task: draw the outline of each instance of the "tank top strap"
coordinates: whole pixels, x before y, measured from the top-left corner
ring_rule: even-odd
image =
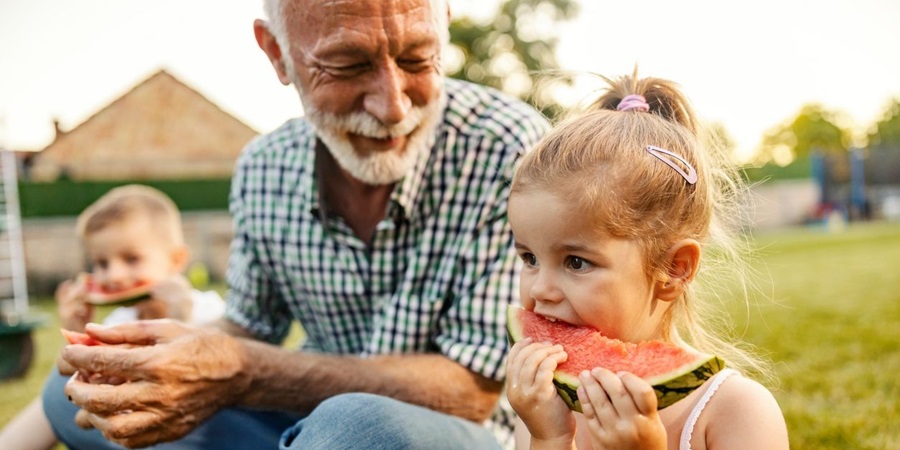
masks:
[[[699,401],[694,407],[685,423],[681,433],[679,450],[691,450],[691,445],[690,443],[694,427],[700,415],[705,407],[722,383],[730,376],[738,373],[735,369],[726,368],[715,375],[707,381],[710,385]]]

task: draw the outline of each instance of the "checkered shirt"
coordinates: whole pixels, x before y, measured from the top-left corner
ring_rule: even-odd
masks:
[[[533,146],[549,126],[545,119],[528,105],[488,88],[450,79],[446,81],[448,100],[431,152],[424,152],[411,173],[394,186],[386,218],[379,223],[370,245],[360,240],[339,216],[327,216],[322,220],[314,162],[316,135],[310,124],[301,118],[289,121],[276,130],[253,140],[241,155],[233,178],[230,202],[235,231],[228,268],[227,317],[261,339],[277,344],[284,339],[293,320],[298,320],[306,333],[304,349],[337,354],[369,355],[437,352],[490,379],[505,379],[506,331],[506,306],[516,300],[520,269],[505,211],[514,164],[522,154]],[[504,445],[511,445],[511,410],[504,398],[487,425]]]

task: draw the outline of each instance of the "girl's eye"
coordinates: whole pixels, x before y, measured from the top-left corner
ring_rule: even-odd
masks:
[[[579,257],[572,256],[567,259],[567,266],[572,269],[578,271],[586,270],[591,267],[591,263]]]
[[[523,253],[522,255],[521,253],[521,258],[525,264],[529,266],[533,266],[537,265],[537,260],[534,254],[530,253]]]

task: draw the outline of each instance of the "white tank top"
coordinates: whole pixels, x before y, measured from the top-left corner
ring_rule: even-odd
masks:
[[[692,410],[684,425],[681,435],[679,449],[682,450],[691,450],[691,438],[694,427],[700,415],[707,404],[722,383],[730,376],[739,373],[732,369],[724,369],[715,375],[706,382],[711,384],[702,397]]]

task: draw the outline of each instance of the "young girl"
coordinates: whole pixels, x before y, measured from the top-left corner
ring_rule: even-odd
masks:
[[[638,376],[598,368],[581,374],[578,395],[584,414],[571,413],[552,384],[553,370],[568,357],[558,344],[522,340],[512,347],[508,362],[507,395],[522,422],[517,429],[517,446],[535,449],[788,449],[787,431],[781,411],[769,390],[734,369],[759,369],[750,357],[707,331],[698,312],[702,299],[693,285],[704,256],[704,276],[709,276],[707,256],[713,252],[719,258],[741,254],[724,220],[733,216],[742,185],[721,157],[704,146],[690,104],[671,81],[632,75],[609,81],[610,87],[586,112],[557,126],[522,162],[513,179],[508,212],[518,252],[525,265],[521,281],[522,306],[550,319],[595,328],[607,336],[625,341],[662,340],[723,357],[732,369],[725,369],[681,401],[659,412],[652,387]]]
[[[175,204],[163,193],[147,186],[129,185],[113,189],[90,206],[79,216],[76,227],[91,266],[91,279],[108,290],[120,290],[144,283],[152,285],[150,298],[132,306],[118,307],[107,314],[103,323],[109,325],[140,319],[171,318],[200,324],[214,321],[224,313],[225,303],[215,291],[202,292],[193,289],[182,274],[189,260],[189,252],[184,240],[180,214]],[[0,450],[50,449],[56,444],[56,438],[43,411],[49,405],[70,410],[73,416],[76,409],[62,391],[66,378],[52,372],[45,387],[43,406],[40,398],[35,399],[0,432]],[[74,331],[84,331],[85,325],[94,319],[94,307],[86,301],[86,277],[80,276],[61,284],[55,293],[62,327]],[[76,427],[73,419],[71,426]]]

